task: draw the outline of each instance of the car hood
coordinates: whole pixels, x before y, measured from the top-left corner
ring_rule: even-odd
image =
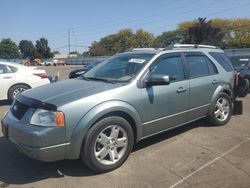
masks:
[[[22,95],[26,98],[35,99],[33,100],[40,101],[46,103],[52,104],[57,106],[57,107],[65,104],[71,102],[96,94],[109,90],[117,88],[122,86],[122,84],[118,84],[107,83],[100,81],[88,81],[76,79],[70,79],[72,80],[61,81],[36,88],[26,91],[21,94]]]

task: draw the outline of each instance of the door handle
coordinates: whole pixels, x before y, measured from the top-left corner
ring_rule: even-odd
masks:
[[[177,93],[187,92],[186,91],[188,90],[182,87],[180,87],[179,89],[178,87]]]
[[[4,79],[11,79],[13,77],[9,76],[5,76],[5,77],[2,78]]]
[[[217,80],[213,80],[212,83],[214,85],[219,83],[219,81]]]

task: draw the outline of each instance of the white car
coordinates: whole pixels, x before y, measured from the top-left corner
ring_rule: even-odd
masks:
[[[16,95],[23,91],[50,83],[50,82],[46,73],[45,70],[40,70],[35,67],[28,67],[17,63],[7,62],[0,62],[0,100],[5,100],[7,99],[11,101],[16,97]]]
[[[45,61],[40,64],[44,66],[50,66],[54,64],[50,61]]]

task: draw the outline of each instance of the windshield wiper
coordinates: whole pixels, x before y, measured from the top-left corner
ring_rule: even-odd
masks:
[[[106,79],[105,78],[91,77],[84,77],[89,80],[101,81],[114,84],[117,83],[115,81]]]
[[[90,79],[89,78],[84,76],[85,75],[82,75],[78,78],[82,78],[83,80],[90,81]]]

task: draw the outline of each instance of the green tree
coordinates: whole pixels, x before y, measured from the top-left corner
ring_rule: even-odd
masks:
[[[115,41],[113,48],[114,48],[113,50],[116,54],[117,52],[120,53],[126,51],[126,50],[134,47],[135,45],[135,38],[133,33],[131,29],[122,29],[124,30],[120,30],[114,37]]]
[[[106,49],[104,48],[106,47],[101,46],[103,45],[99,43],[101,42],[98,42],[94,41],[89,49],[88,55],[89,54],[91,56],[101,56],[108,55],[108,53]]]
[[[180,43],[182,43],[184,39],[184,37],[181,31],[179,30],[172,30],[174,31],[170,31],[164,32],[160,35],[156,37],[153,43],[153,47],[158,48],[163,48],[171,44]]]
[[[33,41],[23,40],[19,42],[19,48],[24,59],[25,58],[34,59],[35,53],[36,53],[36,49],[32,42]]]
[[[7,38],[9,39],[2,39],[2,41],[0,43],[0,58],[4,59],[8,59],[17,58],[19,56],[19,52],[18,47],[15,42],[14,43],[11,39]]]
[[[151,47],[153,43],[154,39],[154,38],[153,34],[152,34],[148,32],[143,30],[144,29],[139,29],[139,31],[138,29],[134,35],[134,43],[133,45],[134,47],[143,48]]]
[[[211,24],[213,20],[207,21],[206,22],[206,18],[198,18],[198,19],[194,24],[194,25],[189,28],[187,37],[185,40],[186,43],[197,44],[206,44],[211,45],[222,46],[223,41],[223,37],[224,37],[223,33],[219,27],[216,27]]]
[[[48,40],[44,38],[40,38],[40,39],[36,41],[36,51],[37,53],[35,55],[36,57],[41,58],[50,58],[54,55],[51,52],[50,47],[48,45]]]
[[[79,56],[82,55],[77,51],[76,50],[69,53],[72,54]]]
[[[60,54],[60,52],[58,51],[53,51],[52,54]]]

